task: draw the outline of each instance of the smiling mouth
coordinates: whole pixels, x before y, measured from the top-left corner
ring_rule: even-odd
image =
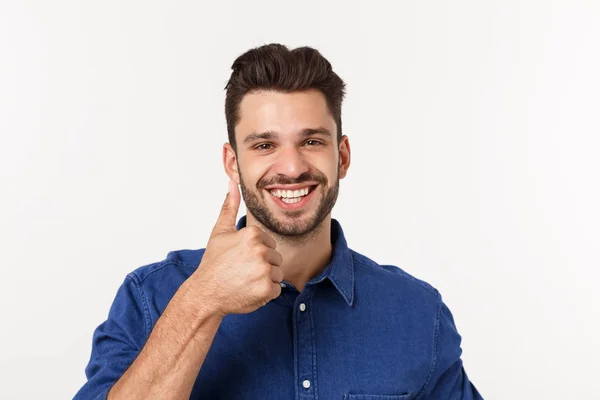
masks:
[[[277,189],[266,189],[271,195],[286,204],[295,204],[300,202],[304,199],[311,194],[318,185],[311,185],[303,188],[293,190]]]

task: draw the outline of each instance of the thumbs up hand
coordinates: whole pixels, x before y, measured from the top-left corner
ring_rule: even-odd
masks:
[[[214,226],[200,264],[192,276],[202,294],[202,298],[211,302],[222,318],[228,314],[245,314],[254,311],[280,295],[281,291],[280,283],[285,278],[281,269],[282,257],[276,250],[276,241],[258,226],[248,226],[236,231],[236,219],[240,203],[240,193],[236,183],[230,180],[229,189],[217,220]]]

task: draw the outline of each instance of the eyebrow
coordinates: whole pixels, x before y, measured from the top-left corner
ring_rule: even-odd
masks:
[[[249,135],[244,139],[243,143],[248,144],[258,140],[273,140],[278,138],[279,134],[274,131],[267,131],[263,132],[257,133],[256,132]],[[300,133],[300,137],[306,137],[310,136],[317,135],[325,136],[331,138],[332,136],[331,132],[327,129],[322,127],[316,128],[309,128],[303,129]]]

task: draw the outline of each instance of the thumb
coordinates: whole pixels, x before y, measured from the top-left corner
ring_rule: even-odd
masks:
[[[240,193],[237,185],[233,180],[229,180],[229,189],[222,207],[218,218],[210,236],[211,238],[216,235],[223,233],[236,231],[236,221],[240,203]]]

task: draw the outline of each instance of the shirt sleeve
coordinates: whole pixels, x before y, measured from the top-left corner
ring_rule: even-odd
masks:
[[[461,337],[457,330],[453,317],[449,309],[439,296],[437,319],[435,331],[435,348],[433,365],[430,374],[429,378],[419,399],[433,400],[434,399],[457,400],[484,400],[473,384],[469,380],[460,357],[462,353],[461,345]]]
[[[126,278],[118,290],[106,320],[96,328],[93,335],[91,356],[85,371],[87,381],[75,395],[74,400],[106,399],[109,391],[116,382],[132,364],[142,348],[148,336],[150,323],[146,299],[134,276],[130,274]]]

